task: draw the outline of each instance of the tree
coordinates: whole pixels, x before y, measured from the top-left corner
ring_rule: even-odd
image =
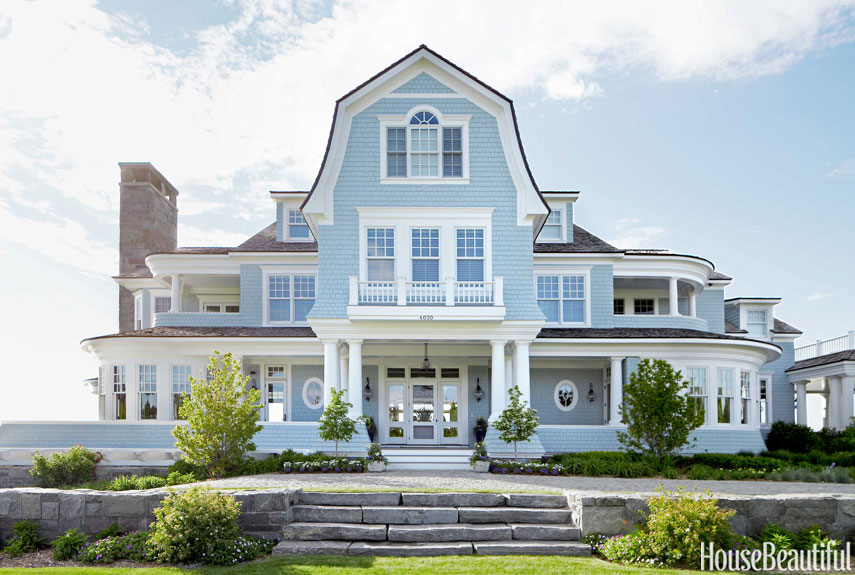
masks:
[[[356,422],[347,416],[349,408],[353,408],[351,404],[342,400],[344,391],[338,391],[331,387],[330,399],[329,403],[325,407],[319,421],[318,431],[321,439],[335,442],[335,457],[338,458],[338,445],[340,441],[349,442],[353,435],[358,432],[356,429]]]
[[[527,401],[521,400],[522,393],[516,384],[509,391],[510,400],[508,405],[493,424],[494,428],[500,432],[499,438],[507,443],[514,443],[514,460],[518,460],[518,442],[528,441],[535,433],[539,423],[537,411],[529,407]]]
[[[191,395],[182,394],[182,403],[179,409],[179,416],[187,420],[187,424],[173,429],[177,447],[184,453],[183,458],[192,464],[204,467],[211,477],[220,477],[226,472],[239,466],[245,453],[256,448],[251,438],[263,428],[258,424],[258,415],[261,408],[260,393],[257,389],[246,389],[249,378],[242,374],[240,361],[233,358],[231,352],[222,356],[215,350],[208,367],[208,377],[199,379],[190,376]]]
[[[624,394],[623,405],[619,408],[623,423],[627,426],[626,432],[619,431],[617,435],[620,442],[627,451],[639,451],[657,457],[660,461],[689,444],[689,434],[704,423],[704,411],[696,411],[692,398],[685,393],[689,384],[683,380],[682,374],[665,361],[645,359],[641,361],[623,388]]]

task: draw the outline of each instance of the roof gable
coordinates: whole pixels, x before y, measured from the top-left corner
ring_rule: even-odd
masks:
[[[454,90],[450,88],[426,72],[421,72],[413,78],[392,91],[395,94],[413,93],[426,94],[454,94]]]

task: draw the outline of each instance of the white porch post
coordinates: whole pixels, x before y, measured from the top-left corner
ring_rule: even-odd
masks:
[[[669,280],[669,315],[674,316],[679,315],[678,306],[678,278],[672,276]]]
[[[348,372],[348,401],[354,406],[350,409],[349,418],[356,419],[363,414],[362,383],[362,340],[348,340],[349,351]]]
[[[827,389],[826,392],[822,394],[825,401],[825,408],[823,416],[823,422],[822,424],[823,428],[828,428],[830,419],[830,404],[829,399],[830,397]]]
[[[852,424],[853,410],[853,394],[855,391],[855,376],[846,376],[842,378],[841,391],[841,429],[844,429]]]
[[[173,420],[172,403],[172,378],[171,367],[169,363],[159,363],[157,366],[156,390],[157,420]],[[241,362],[243,365],[243,358],[241,357]]]
[[[802,425],[807,425],[807,412],[806,387],[809,381],[796,381],[797,405],[797,424]]]
[[[339,343],[335,340],[330,341],[324,341],[324,375],[323,396],[324,406],[328,406],[331,398],[330,388],[336,387],[338,382],[339,358]]]
[[[173,274],[171,277],[171,290],[170,313],[179,312],[181,311],[181,303],[180,274]]]
[[[505,350],[506,341],[490,341],[492,352],[491,400],[491,409],[489,417],[489,421],[494,421],[501,413],[505,408],[506,397]]]
[[[688,298],[689,314],[690,317],[697,317],[696,304],[696,294],[694,291],[690,291]]]
[[[505,394],[513,385],[513,354],[506,346],[505,359]]]
[[[531,342],[527,341],[516,341],[515,346],[515,384],[519,389],[521,393],[521,401],[527,401],[531,406],[530,381],[529,356],[529,347]]]
[[[839,429],[841,406],[840,404],[841,386],[839,377],[834,376],[827,378],[829,392],[828,399],[828,427],[834,429]]]
[[[339,358],[339,367],[337,389],[340,391],[348,391],[348,359],[344,352],[345,352],[345,347],[343,343],[340,347]],[[347,400],[348,395],[347,392],[344,396],[345,400]]]
[[[622,367],[623,357],[612,357],[610,371],[611,376],[610,387],[609,410],[609,425],[621,425],[621,418],[619,408],[622,403],[623,394],[622,387]]]

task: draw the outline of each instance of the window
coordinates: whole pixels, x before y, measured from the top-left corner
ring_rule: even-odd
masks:
[[[140,401],[140,418],[144,420],[153,419],[157,419],[157,365],[141,364],[139,367],[138,388]]]
[[[405,128],[387,128],[387,164],[386,177],[398,177],[405,178],[407,175],[406,138],[406,132]]]
[[[541,231],[538,238],[540,241],[555,242],[561,241],[563,236],[562,229],[562,223],[563,219],[561,210],[551,210]]]
[[[282,422],[287,420],[285,406],[287,378],[285,366],[267,366],[267,376],[265,380],[267,396],[267,421],[274,422]]]
[[[417,228],[412,230],[412,281],[417,282],[439,282],[439,229],[433,228]]]
[[[303,399],[307,407],[311,409],[320,409],[323,405],[323,382],[317,378],[310,378],[303,384]]]
[[[167,296],[158,296],[154,298],[154,309],[155,313],[162,313],[169,312],[171,308],[171,297]]]
[[[114,405],[114,419],[123,420],[127,418],[126,408],[127,404],[126,399],[126,389],[125,366],[116,364],[113,368],[113,383]]]
[[[740,373],[740,393],[742,406],[741,423],[746,426],[751,420],[750,414],[751,404],[751,375],[749,371],[741,370]]]
[[[768,377],[760,377],[758,380],[759,384],[760,406],[760,424],[769,424],[769,387],[770,385]]]
[[[137,293],[134,297],[134,329],[138,330],[142,329],[142,293]]]
[[[569,380],[563,380],[556,385],[554,392],[554,401],[559,410],[564,411],[570,411],[575,407],[578,400],[578,390],[575,384]]]
[[[187,365],[172,365],[172,387],[173,409],[173,420],[184,419],[179,416],[179,411],[184,399],[183,394],[191,395],[191,385],[190,381],[191,367]]]
[[[439,173],[439,162],[438,119],[429,112],[418,112],[412,116],[409,122],[410,126],[409,133],[410,155],[410,169],[412,177],[437,177]]]
[[[308,314],[314,304],[316,293],[316,277],[312,275],[298,275],[272,274],[267,277],[268,322],[306,322]]]
[[[614,315],[625,315],[625,299],[614,299],[613,309],[614,311]]]
[[[653,315],[655,307],[654,306],[654,299],[634,299],[634,315]]]
[[[707,374],[706,368],[688,368],[687,373],[689,380],[689,396],[691,397],[694,408],[696,414],[705,412],[706,392],[707,386],[706,382]]]
[[[221,304],[205,304],[202,310],[206,313],[240,313],[240,308],[239,304]]]
[[[310,231],[302,213],[299,209],[288,209],[288,235],[289,239],[310,239]]]
[[[478,228],[457,229],[457,282],[484,282],[484,229]]]
[[[443,178],[459,178],[463,176],[462,147],[462,129],[458,127],[450,128],[443,128]]]
[[[537,276],[536,281],[538,303],[546,318],[547,322],[564,324],[571,323],[582,323],[586,322],[585,287],[585,276],[579,275]]]
[[[717,411],[718,416],[717,419],[718,423],[731,423],[732,409],[733,381],[733,369],[718,368],[717,372],[718,376]]]
[[[385,281],[390,282],[395,280],[395,228],[367,228],[366,253],[367,260],[366,269],[368,281]]]
[[[424,110],[413,114],[407,121],[403,116],[392,125],[384,124],[393,120],[381,120],[381,126],[385,147],[381,168],[384,178],[411,178],[453,179],[466,177],[466,124],[462,117],[451,117],[448,122],[440,122],[438,116],[429,111]]]
[[[765,310],[747,310],[747,330],[750,335],[765,337],[767,334],[767,319]]]

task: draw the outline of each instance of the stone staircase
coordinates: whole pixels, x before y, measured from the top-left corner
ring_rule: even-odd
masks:
[[[575,526],[565,495],[467,493],[344,493],[300,492],[298,503],[292,507],[293,521],[283,527],[282,540],[272,552],[276,556],[318,554],[389,556],[488,555],[591,555],[590,546],[579,542],[580,530]]]
[[[388,470],[414,469],[425,470],[444,470],[451,469],[466,470],[470,469],[470,460],[473,450],[467,447],[454,448],[448,447],[435,448],[389,447],[384,447],[384,454],[388,461]]]

